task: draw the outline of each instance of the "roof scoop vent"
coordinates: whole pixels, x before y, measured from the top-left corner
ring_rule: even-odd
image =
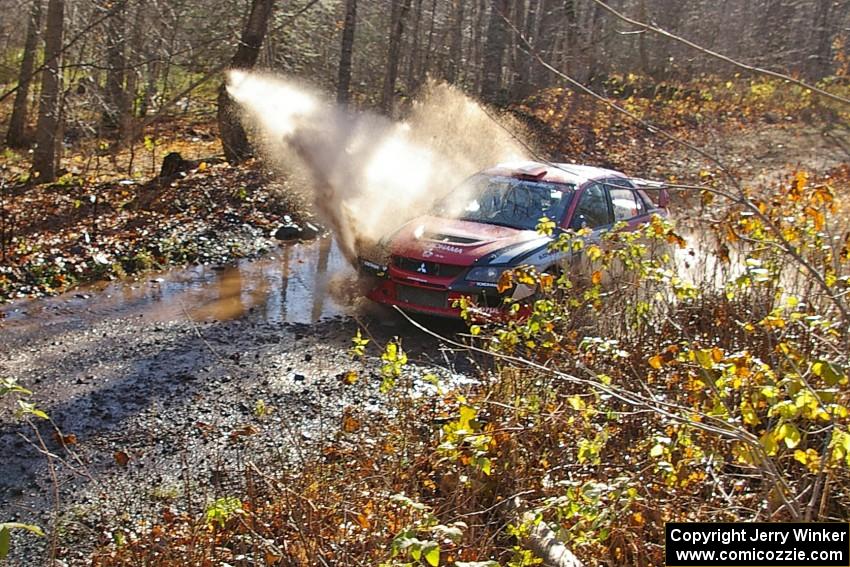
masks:
[[[545,176],[549,168],[542,164],[534,163],[518,168],[516,172],[516,176],[522,178],[535,179],[539,179]]]

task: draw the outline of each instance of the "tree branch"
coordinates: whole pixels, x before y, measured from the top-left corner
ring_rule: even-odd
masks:
[[[117,3],[108,11],[102,16],[84,28],[65,44],[60,51],[60,54],[64,54],[67,51],[78,41],[83,38],[88,36],[89,32],[108,19],[116,14],[127,2],[127,0],[123,0]],[[0,95],[0,103],[18,91],[19,85],[17,85]],[[30,78],[34,77],[46,67],[49,61],[45,61],[30,73]]]

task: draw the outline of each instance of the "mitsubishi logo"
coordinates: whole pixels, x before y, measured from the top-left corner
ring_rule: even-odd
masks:
[[[426,263],[423,262],[417,269],[416,271],[420,273],[427,274],[427,270]]]

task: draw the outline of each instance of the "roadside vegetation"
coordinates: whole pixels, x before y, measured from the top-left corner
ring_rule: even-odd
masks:
[[[16,398],[16,410],[15,414],[18,419],[25,420],[31,425],[33,419],[48,419],[47,415],[33,404],[25,399],[33,393],[21,386],[14,380],[9,378],[0,378],[0,399],[7,398]],[[26,531],[37,536],[45,536],[44,531],[37,525],[18,522],[1,521],[0,526],[0,561],[6,559],[9,555],[13,531]]]

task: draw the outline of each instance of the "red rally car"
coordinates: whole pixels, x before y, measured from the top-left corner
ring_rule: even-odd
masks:
[[[569,253],[548,249],[561,230],[588,228],[592,230],[589,240],[597,238],[616,223],[623,221],[632,229],[649,220],[651,214],[666,216],[666,193],[659,184],[629,177],[613,170],[574,164],[522,162],[499,165],[475,174],[439,202],[429,214],[413,219],[387,238],[384,244],[389,253],[387,265],[361,258],[361,269],[377,277],[377,284],[367,296],[378,303],[398,306],[405,310],[450,317],[460,317],[460,310],[453,304],[462,297],[470,298],[480,308],[497,310],[502,304],[503,296],[497,292],[497,283],[503,271],[521,266],[533,266],[540,272],[555,273],[570,264]],[[543,236],[535,229],[543,216],[557,223],[553,236]],[[646,193],[648,188],[661,189],[658,205]]]

